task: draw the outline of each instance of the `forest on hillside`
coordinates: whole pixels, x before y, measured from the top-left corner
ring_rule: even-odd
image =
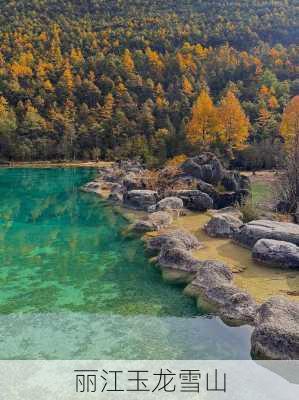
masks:
[[[158,165],[170,158],[209,147],[220,153],[228,152],[238,166],[245,168],[270,168],[281,162],[281,123],[283,110],[299,92],[299,0],[186,0],[87,0],[81,1],[59,0],[0,0],[0,160],[33,160],[112,159],[139,157],[150,165]]]

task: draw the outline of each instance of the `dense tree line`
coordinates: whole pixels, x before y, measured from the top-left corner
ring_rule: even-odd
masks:
[[[182,1],[178,0],[153,1],[137,0],[87,0],[83,1],[55,0],[13,0],[0,2],[0,160],[82,159],[114,158],[139,156],[149,163],[155,164],[203,145],[215,146],[221,150],[236,149],[236,162],[262,167],[276,162],[281,137],[279,131],[282,112],[288,103],[299,91],[298,0],[265,1],[195,0]],[[210,106],[212,126],[208,141],[202,140],[199,122]],[[271,153],[260,152],[264,147],[274,149]],[[227,112],[237,115],[232,123]],[[213,123],[214,110],[218,117]],[[244,149],[244,143],[251,144]]]

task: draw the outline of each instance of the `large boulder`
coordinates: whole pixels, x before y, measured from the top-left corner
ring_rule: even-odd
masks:
[[[156,204],[158,200],[158,195],[156,191],[148,190],[132,190],[125,193],[124,198],[124,202],[127,206],[143,210],[146,210],[151,206]]]
[[[162,247],[168,246],[169,248],[174,247],[178,247],[187,250],[191,250],[198,249],[202,247],[202,245],[195,236],[188,232],[187,231],[178,229],[179,230],[173,230],[159,235],[151,238],[147,242],[147,250],[155,252],[161,251]]]
[[[124,177],[123,181],[123,185],[127,191],[136,190],[141,190],[145,189],[145,185],[142,180],[140,175],[134,173],[130,173]]]
[[[230,206],[222,209],[216,210],[210,210],[209,214],[214,217],[214,216],[225,215],[231,216],[236,218],[240,220],[243,220],[243,216],[242,212],[238,208]]]
[[[281,296],[276,296],[267,301],[259,307],[255,320],[255,326],[251,339],[251,351],[253,356],[258,359],[289,360],[299,360],[299,302],[291,302]]]
[[[200,262],[192,256],[190,252],[180,247],[176,247],[172,248],[173,247],[164,246],[166,247],[162,247],[161,251],[157,259],[157,262],[161,268],[169,268],[176,269],[189,272],[198,272],[198,266]]]
[[[161,211],[159,211],[148,215],[147,219],[143,219],[136,222],[133,226],[133,230],[140,233],[155,231],[158,231],[164,228],[166,228],[170,226],[173,221],[172,217],[169,213]]]
[[[215,208],[220,209],[232,206],[234,206],[237,204],[242,204],[247,197],[251,195],[250,194],[249,190],[245,189],[241,189],[235,192],[234,191],[230,192],[217,192],[217,194],[214,199],[214,202]]]
[[[255,220],[243,225],[234,237],[237,242],[247,247],[252,248],[258,240],[263,239],[271,239],[289,242],[299,246],[299,226],[296,224],[283,222],[264,220]]]
[[[199,179],[197,179],[196,182],[197,189],[209,195],[213,200],[217,198],[217,195],[218,193],[215,187],[212,185]]]
[[[205,225],[204,229],[208,235],[212,237],[227,238],[232,238],[239,229],[243,224],[241,220],[232,215],[226,214],[219,214],[212,217],[209,222]]]
[[[169,210],[169,211],[174,210],[181,210],[184,206],[183,201],[181,198],[172,196],[173,197],[167,197],[159,201],[156,206],[156,210],[166,211]]]
[[[175,192],[175,195],[180,198],[183,202],[185,207],[191,210],[203,212],[211,208],[213,208],[213,199],[206,193],[204,193],[199,190],[179,190]]]
[[[181,169],[187,174],[200,179],[206,182],[211,184],[216,185],[223,179],[224,175],[224,171],[221,163],[215,155],[211,153],[203,153],[198,156],[188,159],[182,164]]]
[[[185,290],[186,293],[197,298],[198,306],[219,315],[226,323],[234,325],[248,324],[252,324],[254,320],[257,306],[255,302],[248,293],[234,286],[233,281],[233,276],[229,268],[223,263],[216,261],[206,261],[200,268],[196,278],[189,284]]]
[[[290,268],[299,269],[299,247],[292,243],[270,239],[259,239],[255,244],[253,248],[252,255],[254,259],[260,262],[274,266],[285,268]]]
[[[226,170],[224,174],[224,176],[221,182],[221,184],[225,189],[226,191],[230,191],[237,192],[241,190],[246,189],[246,190],[250,189],[250,182],[249,178],[243,175],[242,175],[237,171],[230,171]]]

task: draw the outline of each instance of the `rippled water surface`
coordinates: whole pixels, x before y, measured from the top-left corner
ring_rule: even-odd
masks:
[[[0,359],[33,359],[37,358],[56,359],[122,359],[222,359],[249,358],[249,341],[250,331],[248,327],[236,328],[226,327],[219,319],[199,313],[192,299],[185,297],[180,288],[163,283],[158,273],[149,263],[139,240],[126,237],[123,232],[127,224],[125,219],[95,195],[81,192],[78,188],[94,176],[95,170],[80,168],[51,168],[47,169],[17,168],[13,169],[0,169]]]

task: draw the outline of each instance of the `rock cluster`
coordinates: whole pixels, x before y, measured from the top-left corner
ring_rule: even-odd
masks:
[[[230,171],[225,169],[217,157],[211,153],[204,153],[200,155],[186,160],[181,167],[185,175],[185,180],[187,176],[195,179],[198,190],[209,195],[213,202],[213,206],[218,209],[234,205],[237,203],[241,203],[249,194],[250,183],[248,178],[235,171]],[[222,191],[218,189],[222,187]]]
[[[187,294],[196,298],[198,306],[214,313],[227,323],[234,325],[249,324],[254,326],[252,338],[252,355],[257,358],[284,359],[299,359],[299,303],[293,303],[283,298],[273,297],[259,307],[249,294],[234,285],[233,276],[229,268],[221,262],[208,260],[200,261],[192,255],[192,251],[204,247],[195,236],[183,230],[167,230],[172,223],[173,216],[181,213],[184,208],[196,211],[204,211],[213,209],[211,219],[204,228],[207,234],[213,237],[232,238],[238,243],[252,249],[254,259],[267,264],[290,268],[299,268],[299,225],[263,220],[253,221],[244,225],[242,221],[242,213],[232,206],[241,202],[249,193],[248,189],[249,185],[248,179],[235,172],[226,170],[217,157],[210,153],[203,153],[184,162],[179,173],[172,180],[163,192],[149,184],[143,166],[137,162],[121,161],[108,168],[101,168],[99,178],[85,186],[84,190],[99,193],[108,191],[110,200],[134,208],[148,212],[147,216],[133,224],[133,230],[139,233],[161,231],[157,235],[146,239],[146,245],[149,252],[156,254],[155,261],[162,273],[163,278],[174,283],[187,284],[185,290]]]
[[[111,190],[110,200],[123,202],[128,207],[149,211],[165,211],[165,208],[170,209],[182,209],[182,207],[195,211],[204,211],[214,208],[221,208],[234,205],[241,202],[249,193],[248,189],[249,185],[248,179],[237,172],[225,169],[219,159],[211,153],[203,153],[200,155],[186,160],[176,174],[170,178],[165,174],[167,177],[165,182],[163,181],[163,191],[158,188],[152,189],[153,183],[147,175],[148,171],[138,162],[121,161],[110,167],[100,168],[98,181],[86,185],[85,189],[89,191],[95,190],[98,194],[102,189]]]
[[[255,302],[248,293],[236,287],[233,283],[233,275],[227,266],[221,262],[213,261],[205,261],[200,268],[194,280],[186,287],[185,292],[192,296],[197,298],[198,307],[203,307],[217,314],[227,323],[235,325],[244,324],[253,324],[257,307]]]

